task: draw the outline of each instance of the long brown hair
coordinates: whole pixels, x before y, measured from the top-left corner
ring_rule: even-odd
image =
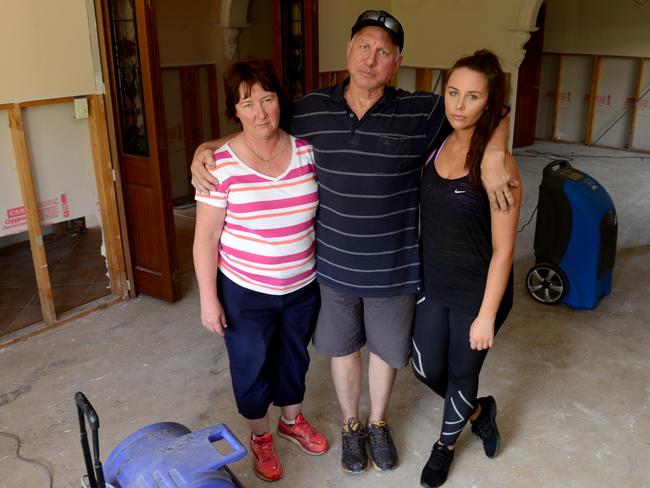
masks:
[[[480,164],[488,142],[502,118],[506,116],[510,109],[505,103],[506,86],[505,81],[505,75],[501,68],[498,58],[491,51],[483,49],[475,52],[471,55],[458,59],[448,74],[447,81],[452,72],[460,68],[466,68],[484,75],[488,82],[488,99],[486,107],[476,124],[470,143],[469,149],[466,158],[466,162],[471,184],[476,187],[481,187]]]

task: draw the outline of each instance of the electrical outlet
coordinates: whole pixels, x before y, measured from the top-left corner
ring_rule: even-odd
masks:
[[[74,119],[87,119],[89,115],[88,110],[88,100],[84,97],[79,98],[74,98]]]

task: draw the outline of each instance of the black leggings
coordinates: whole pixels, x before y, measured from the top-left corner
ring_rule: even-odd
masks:
[[[437,304],[428,296],[420,295],[416,308],[413,333],[412,362],[415,376],[445,400],[440,440],[444,445],[454,445],[475,408],[480,371],[488,350],[477,351],[470,348],[468,333],[476,315],[458,312]],[[501,319],[495,326],[495,334],[502,322]]]

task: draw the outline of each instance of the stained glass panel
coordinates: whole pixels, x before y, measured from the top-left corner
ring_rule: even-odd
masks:
[[[289,96],[293,99],[299,98],[305,94],[304,85],[303,14],[303,0],[282,0],[282,20],[283,75],[285,86],[288,92]]]
[[[142,156],[149,156],[140,63],[138,48],[137,30],[134,4],[134,0],[109,0],[109,7],[112,32],[113,52],[115,63],[117,85],[117,97],[120,108],[120,119],[122,151],[127,154]]]

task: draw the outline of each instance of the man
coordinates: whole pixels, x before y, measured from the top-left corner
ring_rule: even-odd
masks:
[[[292,134],[306,139],[314,146],[320,194],[320,207],[317,222],[317,274],[321,289],[321,308],[314,338],[315,349],[331,358],[331,371],[342,415],[342,466],[347,472],[358,473],[368,468],[367,442],[372,463],[377,469],[388,470],[397,467],[398,456],[385,416],[397,369],[408,364],[412,320],[419,281],[418,218],[419,177],[427,150],[451,131],[445,117],[443,99],[430,93],[410,93],[386,86],[401,64],[404,38],[401,24],[387,12],[370,10],[361,14],[353,26],[346,56],[349,78],[340,85],[314,91],[294,103]],[[503,164],[508,130],[503,122],[488,147],[481,167],[491,203],[507,211],[514,202],[508,188],[510,177]],[[207,191],[213,183],[203,165],[212,162],[212,151],[224,141],[214,141],[198,147],[192,166],[193,184],[199,191]],[[370,411],[365,425],[358,419],[362,379],[361,348],[365,345],[369,353],[368,372]]]

